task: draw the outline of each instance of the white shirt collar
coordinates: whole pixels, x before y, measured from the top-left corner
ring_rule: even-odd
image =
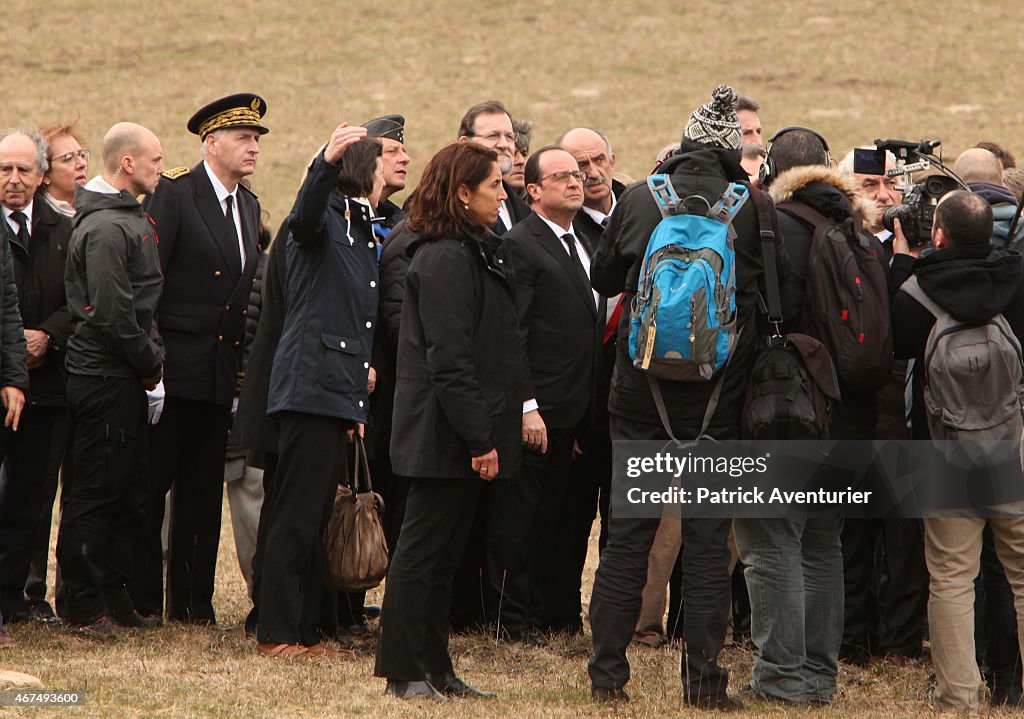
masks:
[[[571,234],[575,242],[577,237],[571,222],[568,230],[564,229],[539,213],[535,212],[538,218],[542,220],[555,234],[560,240],[567,234]]]
[[[594,209],[590,208],[585,205],[581,207],[581,210],[594,220],[598,225],[602,225],[606,218],[610,217],[616,206],[617,202],[614,192],[610,193],[612,203],[608,213],[606,214]]]
[[[97,175],[91,180],[87,184],[84,189],[102,194],[110,194],[117,195],[121,192],[115,188],[101,175]]]
[[[227,196],[234,197],[233,202],[237,208],[237,185],[233,192],[228,191],[216,175],[208,163],[204,160],[203,164],[205,168],[217,197],[219,202],[222,206]]]
[[[33,215],[33,208],[34,200],[21,211],[27,216],[27,224],[28,230],[31,236],[33,225],[32,221]],[[10,227],[16,232],[19,230],[19,226],[17,222],[12,219],[12,215],[15,211],[4,206],[3,209],[4,215]]]

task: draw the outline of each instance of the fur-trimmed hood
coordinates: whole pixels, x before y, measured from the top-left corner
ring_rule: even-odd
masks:
[[[852,206],[853,212],[859,216],[864,226],[873,226],[879,217],[880,209],[876,202],[860,194],[858,186],[853,176],[842,173],[832,167],[818,166],[803,166],[789,169],[778,176],[771,184],[768,191],[773,200],[777,204],[793,201],[797,193],[812,183],[819,182],[836,189],[845,196]]]

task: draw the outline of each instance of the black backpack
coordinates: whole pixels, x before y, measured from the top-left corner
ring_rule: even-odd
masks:
[[[771,230],[770,199],[755,190],[752,195],[758,210],[761,233],[761,246],[767,299],[762,308],[774,330],[758,350],[748,384],[742,419],[742,435],[745,440],[812,440],[828,438],[832,409],[841,398],[834,365],[828,349],[819,341],[805,334],[791,333],[783,336],[779,331],[782,321],[780,289],[775,259],[774,234]]]
[[[786,201],[777,208],[813,230],[807,273],[807,299],[800,329],[813,337],[819,338],[830,352],[843,388],[873,391],[887,384],[891,376],[893,361],[893,347],[887,279],[884,267],[867,237],[852,218],[843,223],[836,223],[803,203]]]

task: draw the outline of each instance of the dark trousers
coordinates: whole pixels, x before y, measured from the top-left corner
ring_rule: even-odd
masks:
[[[688,700],[724,693],[727,687],[728,671],[716,663],[724,642],[730,610],[730,589],[728,537],[731,519],[683,519],[682,524],[682,545],[683,599],[686,609],[683,621],[681,672],[684,694]],[[613,514],[609,522],[609,539],[600,561],[591,598],[590,612],[594,649],[588,668],[590,679],[595,687],[616,688],[624,686],[630,678],[630,668],[625,652],[632,637],[640,611],[649,553],[660,519],[617,519]],[[662,427],[627,421],[612,415],[611,434],[613,440],[669,440]]]
[[[131,571],[133,547],[137,544],[145,502],[144,478],[147,470],[147,402],[144,390],[138,379],[92,377],[68,374],[67,393],[72,427],[75,476],[63,501],[57,548],[57,555],[62,577],[62,602],[59,607],[63,617],[71,623],[87,624],[110,612],[132,609],[126,586]]]
[[[271,512],[276,500],[278,484],[276,480],[277,474],[278,455],[268,451],[264,456],[264,471],[263,478],[264,500],[261,508],[257,531],[257,540],[252,562],[252,598],[253,606],[245,621],[245,630],[247,634],[255,635],[259,612],[259,600],[262,577],[263,557],[265,553],[267,533],[269,529]]]
[[[553,583],[546,608],[548,629],[573,633],[582,630],[582,576],[589,547],[589,539],[595,517],[600,513],[599,553],[606,547],[609,512],[609,503],[612,467],[612,447],[606,420],[603,427],[592,429],[580,442],[582,453],[572,462],[565,515],[558,524],[558,533],[554,546],[549,549],[558,557],[554,566],[566,567],[566,571],[555,574],[549,578]]]
[[[548,428],[548,453],[524,449],[522,465],[513,478],[494,480],[489,488],[490,519],[487,538],[486,578],[492,593],[500,598],[493,615],[488,617],[512,638],[520,638],[528,628],[547,629],[546,610],[556,599],[550,596],[557,575],[568,575],[567,554],[556,552],[559,524],[565,521],[574,432]]]
[[[4,458],[4,478],[0,486],[0,609],[9,621],[27,618],[28,606],[24,596],[24,589],[29,570],[38,522],[45,495],[45,478],[52,434],[55,426],[65,415],[64,408],[26,406],[22,412],[17,433],[10,427],[0,429],[1,453]]]
[[[28,575],[25,586],[25,595],[30,604],[45,602],[47,593],[47,576],[50,551],[50,538],[53,506],[69,443],[67,409],[62,409],[60,419],[54,424],[51,437],[49,454],[43,479],[43,495],[39,518],[33,542],[33,548]],[[66,472],[70,472],[71,463],[67,462]],[[55,578],[55,587],[59,582],[59,578]]]
[[[325,581],[326,555],[322,537],[339,481],[344,477],[348,430],[353,424],[336,418],[295,412],[282,412],[275,415],[278,433],[279,458],[276,473],[276,494],[273,498],[262,556],[259,590],[257,635],[260,642],[314,645],[321,641],[320,623]]]
[[[448,649],[449,630],[448,613],[452,597],[453,577],[467,546],[483,482],[474,478],[445,479],[431,478],[413,478],[410,483],[405,519],[394,558],[388,574],[382,608],[381,625],[374,675],[396,680],[421,681],[427,673],[444,673],[454,671]]]
[[[485,571],[487,556],[487,541],[489,521],[489,497],[492,490],[492,482],[483,485],[471,522],[470,533],[465,552],[454,574],[449,613],[451,630],[457,632],[478,630],[485,626],[488,615],[493,615],[499,601],[486,580]],[[410,478],[410,486],[414,480]]]
[[[225,453],[230,420],[230,408],[204,402],[167,397],[159,423],[152,427],[151,473],[146,525],[146,547],[139,570],[138,596],[132,593],[142,613],[159,615],[162,603],[162,550],[161,536],[166,493],[171,491],[167,576],[166,606],[168,619],[190,622],[215,623],[212,601],[220,533]]]
[[[921,652],[928,597],[928,574],[924,559],[923,529],[919,519],[862,519],[847,521],[841,534],[845,588],[843,656],[856,659],[877,655],[919,656]]]

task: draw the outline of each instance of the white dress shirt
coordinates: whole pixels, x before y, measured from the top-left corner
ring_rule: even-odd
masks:
[[[3,211],[6,220],[15,235],[20,231],[20,225],[11,216],[16,211],[4,206]],[[26,227],[30,236],[32,235],[33,202],[29,203],[27,207],[21,211],[27,216]]]

